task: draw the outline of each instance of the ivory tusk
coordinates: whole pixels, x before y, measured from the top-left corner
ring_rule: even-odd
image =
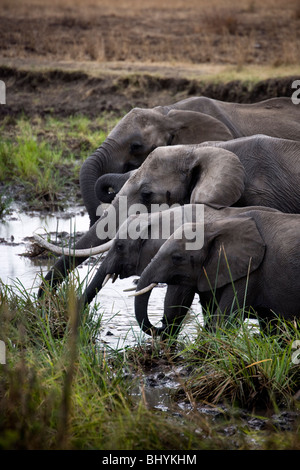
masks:
[[[64,248],[58,246],[48,242],[40,236],[36,234],[33,234],[34,239],[39,245],[56,254],[65,255],[69,254],[70,256],[81,257],[97,255],[109,250],[112,245],[113,239],[104,244],[98,246],[85,249],[73,249],[68,247]]]
[[[118,274],[114,273],[112,279],[112,283],[114,283],[118,277]]]
[[[136,291],[136,287],[133,287],[125,289],[124,288],[123,292],[127,292]]]
[[[151,283],[151,284],[144,288],[138,291],[133,294],[130,295],[130,297],[134,296],[138,296],[143,294],[151,290],[159,284],[157,283]]]
[[[102,284],[102,288],[104,287],[107,282],[108,282],[112,275],[113,274],[107,274],[105,277],[105,278]]]

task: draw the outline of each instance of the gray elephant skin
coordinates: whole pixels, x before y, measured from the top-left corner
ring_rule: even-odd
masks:
[[[136,275],[140,275],[150,262],[164,242],[168,239],[168,235],[163,236],[163,227],[167,228],[166,232],[173,233],[175,229],[185,223],[199,220],[201,217],[199,213],[199,205],[189,204],[160,212],[141,214],[129,217],[120,228],[106,256],[79,301],[81,307],[91,302],[96,295],[100,293],[103,283],[107,275],[111,275],[113,282],[118,276],[122,279]],[[194,289],[174,285],[176,286],[168,286],[165,298],[161,332],[162,334],[175,337],[183,319],[194,298]],[[130,226],[138,227],[138,238],[131,238],[130,233]]]
[[[80,173],[80,185],[83,201],[89,213],[91,225],[98,219],[97,208],[100,202],[95,193],[94,187],[99,177],[107,173],[125,173],[139,167],[150,153],[157,147],[181,144],[191,144],[209,141],[225,141],[245,136],[260,134],[295,140],[299,139],[300,131],[300,107],[295,106],[289,98],[275,98],[252,104],[244,104],[223,102],[205,97],[193,97],[168,106],[159,106],[152,109],[134,108],[122,119],[109,134],[101,146],[83,163]]]
[[[198,250],[186,250],[186,239],[174,239],[176,232],[164,243],[140,277],[137,287],[138,291],[153,283],[179,284],[195,291],[200,295],[201,306],[210,308],[211,315],[210,320],[206,326],[214,331],[222,319],[238,306],[251,306],[257,313],[261,326],[264,327],[278,315],[291,320],[300,316],[300,215],[286,214],[264,208],[226,208],[218,210],[205,206],[204,246]],[[150,322],[147,310],[150,291],[135,297],[135,312],[137,320],[143,330],[149,334],[161,333]]]
[[[260,205],[277,209],[287,213],[300,213],[300,142],[273,138],[261,135],[242,138],[226,142],[206,143],[195,145],[164,147],[157,148],[134,173],[128,180],[103,215],[75,245],[75,249],[88,248],[100,245],[115,236],[116,232],[113,227],[109,229],[99,238],[99,226],[104,224],[112,215],[116,220],[116,231],[120,220],[125,221],[129,214],[128,210],[121,212],[121,201],[126,199],[128,209],[140,202],[150,212],[153,205],[166,203],[169,207],[173,204],[204,203],[220,207],[235,205],[240,206]],[[83,262],[87,257],[70,258],[62,256],[45,277],[45,282],[50,282],[54,286],[67,275],[68,271]],[[43,292],[43,284],[38,292],[40,296]]]

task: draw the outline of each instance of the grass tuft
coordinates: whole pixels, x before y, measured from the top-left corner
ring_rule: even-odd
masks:
[[[50,117],[45,119],[36,117],[31,121],[22,116],[13,123],[5,121],[1,127],[3,138],[0,143],[0,182],[10,188],[6,190],[12,199],[19,201],[24,199],[33,208],[40,209],[44,208],[55,209],[71,203],[70,199],[76,201],[80,198],[79,187],[79,171],[83,162],[104,140],[107,134],[116,122],[116,118],[104,116],[93,121],[83,116],[74,116],[65,121]],[[0,206],[4,212],[6,201],[1,197]]]
[[[41,301],[24,291],[21,284],[11,287],[0,284],[0,338],[6,344],[6,364],[0,364],[0,449],[84,449],[117,450],[188,450],[203,449],[300,448],[299,439],[292,429],[283,435],[281,428],[267,428],[258,436],[244,418],[237,416],[236,405],[257,410],[262,408],[278,411],[282,405],[295,409],[294,395],[300,384],[299,366],[292,362],[291,342],[299,338],[299,326],[280,322],[281,336],[267,336],[258,331],[254,333],[242,323],[238,328],[236,324],[218,330],[215,335],[201,328],[197,337],[192,343],[166,345],[155,341],[116,351],[105,348],[100,339],[101,317],[93,306],[79,311],[76,299],[78,282],[75,277],[64,284],[55,295],[50,290]],[[153,393],[147,384],[147,374],[157,371],[162,375],[169,370],[174,372],[179,385],[168,392],[173,412],[163,412],[152,406],[147,397]],[[217,422],[200,412],[209,402],[212,410],[221,410]],[[234,429],[233,434],[224,432],[226,428]]]

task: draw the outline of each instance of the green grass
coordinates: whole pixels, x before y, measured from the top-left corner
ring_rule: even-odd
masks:
[[[7,286],[2,286],[0,311],[1,317],[1,336],[7,346],[7,364],[1,366],[0,385],[0,449],[102,449],[106,450],[121,449],[182,449],[196,448],[197,436],[193,435],[188,425],[174,427],[176,419],[170,421],[160,414],[148,409],[141,398],[137,400],[130,392],[138,378],[130,374],[129,366],[124,359],[124,354],[117,351],[113,353],[98,347],[96,339],[96,333],[99,327],[99,319],[95,319],[91,313],[81,320],[80,327],[76,321],[76,306],[73,287],[66,287],[58,298],[51,297],[39,305],[23,291],[21,295],[16,296]]]
[[[292,363],[292,342],[300,338],[299,329],[280,320],[281,335],[263,335],[237,323],[220,328],[215,335],[201,328],[197,337],[194,341],[167,345],[157,341],[142,343],[124,350],[110,350],[99,341],[98,332],[101,325],[101,315],[92,307],[78,313],[74,287],[78,282],[75,275],[55,294],[49,292],[40,303],[19,284],[12,287],[0,285],[0,338],[6,345],[6,364],[0,365],[0,449],[88,449],[111,450],[179,450],[212,449],[300,449],[300,439],[296,424],[285,432],[266,418],[267,414],[278,412],[282,406],[286,409],[297,410],[298,406],[293,397],[300,385],[299,365]],[[147,373],[154,371],[178,371],[179,388],[169,391],[174,411],[164,412],[149,406],[145,393]],[[240,410],[246,410],[267,423],[265,428],[259,433],[251,428]],[[205,404],[221,411],[218,419],[211,419],[199,411]],[[227,428],[234,429],[233,434],[225,432]],[[186,403],[185,407],[179,407],[178,403]]]
[[[115,117],[106,115],[92,121],[85,116],[75,116],[61,120],[51,117],[43,119],[39,117],[30,120],[22,116],[12,123],[10,119],[4,120],[1,127],[2,139],[0,143],[0,183],[6,186],[6,192],[10,193],[12,200],[24,200],[33,208],[42,208],[47,207],[51,208],[60,207],[70,202],[70,195],[75,200],[80,198],[79,189],[79,171],[83,162],[103,141],[110,130],[119,120]]]
[[[293,342],[300,338],[299,324],[297,325],[280,320],[279,325],[280,331],[276,334],[266,334],[261,331],[252,332],[250,328],[243,322],[233,328],[219,328],[216,333],[210,333],[204,329],[200,331],[195,343],[185,350],[188,363],[193,365],[194,371],[187,386],[193,391],[194,398],[208,400],[212,403],[216,404],[222,401],[248,408],[274,408],[293,403],[293,396],[298,391],[300,384],[300,368],[292,359],[292,348]]]

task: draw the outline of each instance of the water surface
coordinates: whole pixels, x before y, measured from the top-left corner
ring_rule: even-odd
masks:
[[[41,274],[46,275],[54,260],[37,259],[21,256],[30,249],[32,242],[27,238],[32,236],[35,231],[40,234],[51,233],[54,238],[56,233],[66,232],[71,235],[77,232],[85,232],[89,226],[89,220],[84,208],[80,207],[73,211],[65,213],[61,212],[48,215],[43,215],[34,212],[28,213],[15,210],[0,223],[0,277],[3,283],[11,286],[17,292],[25,290],[34,295],[37,291],[40,281]],[[115,348],[121,348],[134,345],[145,337],[141,331],[135,319],[134,312],[134,298],[123,290],[134,286],[133,281],[138,278],[134,276],[127,279],[118,279],[113,283],[109,281],[94,301],[97,305],[98,311],[102,318],[102,328],[100,332],[100,339],[110,347]],[[163,313],[163,304],[166,287],[161,286],[154,289],[151,295],[149,305],[150,318],[153,323],[158,325]],[[197,298],[194,299],[191,313],[187,316],[187,320],[181,334],[190,336],[195,334],[197,322],[201,320],[201,308]],[[101,261],[98,261],[98,265],[94,267],[89,264],[81,266],[77,270],[80,281],[88,281]]]

